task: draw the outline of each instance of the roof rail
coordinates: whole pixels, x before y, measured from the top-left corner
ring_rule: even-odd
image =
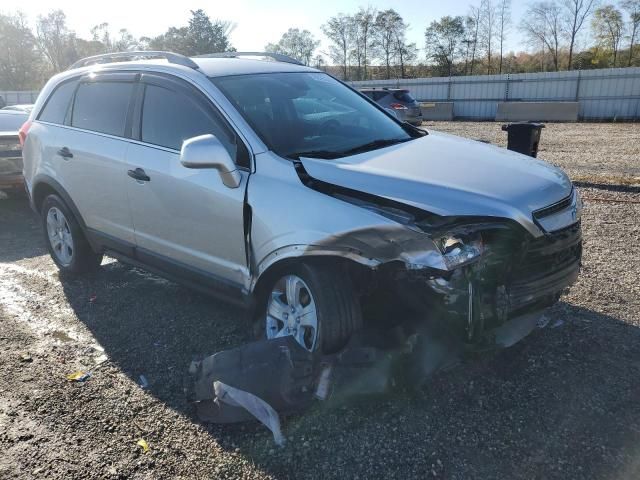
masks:
[[[73,64],[68,69],[72,69],[94,64],[106,63],[123,60],[130,60],[150,58],[166,58],[170,63],[177,64],[194,69],[199,69],[198,65],[191,59],[183,55],[171,52],[161,51],[129,51],[127,52],[120,52],[101,54],[88,57],[79,60]]]
[[[277,61],[299,65],[304,65],[303,63],[289,56],[283,54],[270,52],[221,52],[217,53],[213,53],[200,55],[195,56],[195,58],[234,58],[252,56],[256,56],[269,57]]]

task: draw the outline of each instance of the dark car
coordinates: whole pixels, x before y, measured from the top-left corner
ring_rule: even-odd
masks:
[[[23,190],[23,166],[21,146],[19,135],[19,131],[22,125],[27,121],[29,114],[24,112],[11,110],[0,110],[0,190]]]
[[[415,126],[421,125],[423,120],[420,105],[410,94],[409,90],[403,89],[385,88],[378,88],[372,87],[359,89],[362,93],[373,100],[384,108],[392,110],[401,121],[407,122]]]

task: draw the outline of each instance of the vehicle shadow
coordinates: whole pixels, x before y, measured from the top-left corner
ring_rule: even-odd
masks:
[[[0,262],[10,262],[39,256],[47,253],[39,220],[37,214],[31,210],[27,197],[23,196],[11,196],[7,198],[0,198]]]
[[[229,426],[210,425],[205,427],[222,447],[239,450],[265,471],[279,478],[290,478],[293,470],[296,478],[315,478],[318,471],[327,472],[322,478],[372,477],[379,468],[396,472],[398,479],[433,474],[463,478],[576,478],[632,476],[628,468],[640,469],[637,459],[640,442],[640,328],[610,316],[562,302],[550,310],[550,327],[536,332],[515,347],[498,353],[476,355],[449,371],[438,373],[418,391],[399,391],[389,395],[316,405],[309,412],[286,420],[284,429],[290,443],[281,454],[275,454],[271,438],[261,425]],[[249,341],[250,327],[241,310],[116,262],[104,265],[97,274],[78,280],[61,278],[67,300],[78,318],[88,327],[104,349],[112,363],[137,382],[141,374],[149,380],[149,392],[165,404],[198,422],[192,405],[186,400],[183,388],[190,360]],[[342,464],[352,470],[335,469]]]

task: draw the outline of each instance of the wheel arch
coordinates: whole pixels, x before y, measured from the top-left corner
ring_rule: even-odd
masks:
[[[298,245],[279,249],[262,262],[258,268],[259,273],[252,282],[251,293],[254,300],[254,307],[257,307],[257,302],[261,299],[271,282],[275,280],[278,275],[287,271],[288,267],[299,263],[332,262],[343,267],[346,274],[352,276],[365,275],[373,270],[378,266],[379,262],[362,257],[352,252],[328,250]]]
[[[41,216],[43,203],[47,196],[54,194],[59,196],[71,211],[79,225],[83,233],[95,251],[95,246],[91,240],[92,237],[88,233],[86,224],[79,210],[66,190],[58,181],[48,175],[41,174],[34,178],[31,196],[31,201],[33,209]]]

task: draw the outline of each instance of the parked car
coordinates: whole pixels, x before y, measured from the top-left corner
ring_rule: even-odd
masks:
[[[421,126],[423,119],[420,104],[411,96],[409,90],[397,88],[373,88],[365,88],[359,89],[362,93],[376,102],[385,108],[392,110],[397,117],[401,120],[409,123],[415,126]]]
[[[391,311],[385,321],[392,323],[410,306],[428,326],[443,329],[472,346],[509,345],[528,333],[578,275],[581,258],[581,199],[564,172],[545,162],[490,145],[414,128],[334,77],[276,54],[277,62],[246,58],[239,52],[190,58],[171,53],[145,52],[92,57],[53,77],[41,92],[28,122],[22,127],[26,183],[33,208],[41,215],[45,238],[53,260],[63,272],[74,274],[97,269],[104,253],[243,305],[252,311],[263,335],[269,338],[291,335],[308,350],[338,351],[370,317],[361,312],[375,303]]]
[[[0,108],[0,110],[4,110],[17,111],[24,113],[30,113],[33,108],[33,104],[16,104],[18,105],[13,105],[7,106]]]
[[[23,166],[20,140],[19,137],[19,129],[28,120],[28,114],[23,112],[2,109],[0,112],[0,191],[15,190],[24,191],[24,184],[22,172]]]

